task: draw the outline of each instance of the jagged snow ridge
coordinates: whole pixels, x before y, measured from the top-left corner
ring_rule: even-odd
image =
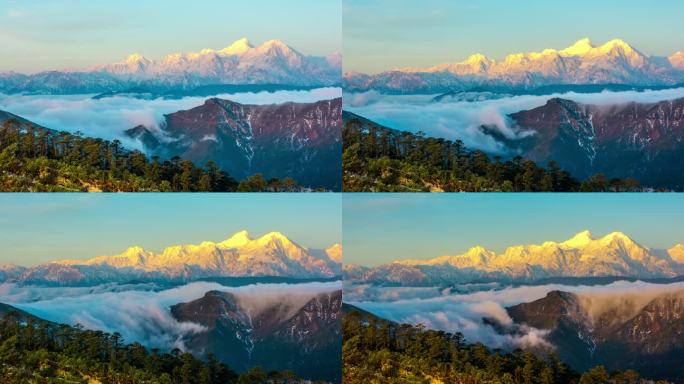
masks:
[[[159,60],[152,60],[138,53],[133,53],[120,62],[95,66],[89,68],[73,69],[61,71],[46,71],[31,75],[12,73],[0,73],[0,90],[15,92],[55,92],[59,93],[98,92],[120,90],[140,86],[187,88],[215,84],[278,84],[298,86],[327,86],[339,84],[341,80],[341,57],[339,53],[333,53],[327,57],[304,55],[280,40],[269,40],[258,46],[253,46],[246,38],[242,38],[221,49],[203,49],[198,52],[170,54]]]
[[[375,281],[391,281],[408,283],[437,282],[463,282],[489,278],[508,280],[533,280],[554,277],[581,277],[616,276],[640,278],[673,277],[684,275],[684,246],[680,244],[669,249],[663,254],[640,245],[621,232],[614,232],[596,240],[589,231],[584,231],[563,242],[548,241],[538,245],[520,245],[510,247],[500,254],[480,246],[474,247],[462,254],[454,256],[443,256],[427,260],[400,260],[371,269],[366,269],[356,266],[345,269],[345,273],[358,280]]]
[[[507,55],[503,60],[498,61],[481,54],[475,54],[460,62],[442,64],[426,68],[401,68],[371,76],[355,73],[345,73],[346,83],[354,89],[375,88],[410,89],[417,86],[425,88],[448,84],[455,88],[480,85],[535,86],[550,84],[591,84],[610,83],[640,85],[672,84],[684,81],[684,52],[677,52],[668,57],[649,57],[620,39],[614,39],[596,47],[587,37],[562,50],[545,49],[540,52],[516,53]]]
[[[138,246],[129,247],[122,254],[110,256],[101,256],[84,260],[61,260],[26,269],[17,279],[23,282],[48,282],[61,284],[123,281],[138,278],[177,279],[188,280],[205,277],[273,276],[300,278],[324,278],[338,276],[341,272],[340,247],[336,245],[324,250],[309,249],[294,242],[280,232],[270,232],[258,238],[252,238],[247,231],[241,231],[221,242],[206,241],[196,245],[190,244],[171,246],[158,253],[148,251]]]
[[[134,79],[173,78],[182,78],[191,75],[197,77],[238,80],[238,76],[245,76],[252,79],[246,83],[260,82],[278,78],[283,80],[290,79],[290,84],[300,84],[296,77],[331,75],[325,71],[334,73],[339,54],[334,53],[326,58],[306,56],[277,39],[267,41],[256,47],[251,44],[247,38],[242,38],[219,50],[206,49],[196,52],[171,54],[159,60],[151,60],[139,54],[133,54],[121,62],[93,67],[86,70],[92,72],[104,72],[119,75],[125,75]],[[327,78],[320,83],[334,83],[335,79]]]

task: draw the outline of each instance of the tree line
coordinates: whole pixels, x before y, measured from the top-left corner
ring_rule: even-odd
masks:
[[[561,169],[557,162],[551,160],[546,168],[517,156],[505,161],[497,156],[491,158],[482,151],[466,149],[462,141],[428,137],[422,132],[413,133],[387,128],[348,112],[343,112],[343,191],[405,192],[442,191],[448,192],[461,191],[547,192],[580,192],[635,191],[640,190],[638,181],[631,179],[608,179],[601,173],[580,182],[567,172]]]
[[[0,374],[3,383],[48,383],[157,384],[289,384],[305,382],[290,371],[276,371],[266,372],[257,366],[239,375],[209,352],[204,359],[198,359],[190,353],[175,349],[168,353],[163,353],[157,349],[149,350],[139,343],[125,344],[119,333],[110,334],[67,325],[50,323],[10,309],[0,320]]]
[[[256,174],[238,182],[211,160],[202,168],[177,156],[167,160],[162,160],[156,156],[149,158],[140,151],[125,149],[120,141],[85,137],[79,132],[73,134],[47,129],[13,119],[7,119],[0,128],[0,191],[8,192],[43,191],[93,191],[138,192],[147,191],[170,192],[294,192],[304,190],[292,178],[277,178],[265,179],[262,174]]]
[[[421,325],[396,324],[353,309],[347,310],[343,319],[343,382],[351,384],[359,383],[400,383],[404,384],[423,383],[461,383],[465,384],[486,383],[515,384],[638,384],[655,383],[641,378],[633,369],[622,372],[609,372],[601,365],[579,374],[558,359],[553,353],[543,357],[518,349],[507,354],[498,349],[491,350],[480,343],[467,344],[462,334],[427,329]],[[655,384],[667,384],[664,380]]]

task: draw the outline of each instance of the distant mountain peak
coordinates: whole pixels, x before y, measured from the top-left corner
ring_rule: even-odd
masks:
[[[132,246],[126,249],[122,254],[127,256],[130,255],[136,255],[145,252],[145,249],[141,247],[136,245],[137,246]]]
[[[346,89],[352,91],[366,91],[371,89],[392,93],[432,93],[466,91],[475,88],[498,87],[532,89],[550,85],[570,84],[577,85],[602,84],[640,85],[673,85],[684,81],[684,55],[674,55],[669,57],[669,63],[661,57],[648,57],[621,39],[613,39],[599,46],[594,45],[589,38],[582,38],[566,48],[559,50],[548,48],[540,51],[524,52],[511,52],[501,60],[490,60],[480,54],[472,55],[464,61],[453,63],[442,63],[426,68],[408,68],[392,70],[370,75],[345,74]]]
[[[124,62],[128,64],[137,63],[139,62],[150,61],[142,55],[138,53],[132,53],[126,58]]]
[[[609,41],[603,44],[600,48],[603,49],[612,49],[616,47],[622,48],[628,50],[633,50],[632,46],[630,45],[622,39],[617,38]]]
[[[302,55],[281,40],[277,39],[272,39],[265,42],[259,46],[254,49],[262,54],[271,55],[282,55],[288,57],[297,57]]]
[[[280,39],[272,39],[264,42],[261,46],[262,47],[268,48],[273,47],[285,48],[290,49],[290,47]]]
[[[588,230],[585,230],[578,233],[571,238],[561,243],[561,245],[572,248],[575,248],[587,245],[594,240],[592,233]]]
[[[619,231],[615,231],[608,234],[601,238],[601,240],[607,241],[620,240],[633,241],[631,238],[624,233]]]
[[[280,242],[284,244],[293,244],[293,242],[286,236],[282,233],[277,231],[274,231],[267,233],[262,236],[256,240],[258,242],[262,244],[265,244],[271,242],[276,241]]]
[[[248,51],[254,47],[246,37],[237,40],[232,43],[218,52],[227,55],[239,55],[244,53]]]
[[[592,42],[589,38],[584,38],[577,41],[572,45],[564,49],[559,52],[563,55],[570,56],[582,56],[590,51],[595,48]]]
[[[532,244],[509,246],[502,254],[490,251],[480,246],[471,248],[464,253],[453,256],[441,256],[424,260],[408,259],[398,260],[373,268],[355,271],[351,274],[357,280],[375,283],[399,283],[405,285],[465,283],[477,281],[535,281],[540,279],[566,277],[580,278],[616,276],[644,278],[684,276],[684,247],[674,247],[668,250],[669,257],[663,251],[655,252],[638,244],[624,233],[616,231],[597,239],[588,231],[581,231],[562,243],[547,241],[540,244]]]
[[[675,68],[684,70],[684,51],[678,51],[669,56],[668,59],[669,63]]]
[[[485,255],[493,252],[484,247],[479,245],[469,248],[464,255],[475,257],[480,257],[481,255]]]
[[[679,243],[667,250],[668,255],[670,256],[673,261],[680,264],[684,264],[684,244]]]
[[[338,243],[337,243],[326,249],[326,253],[331,260],[338,263],[342,263],[342,245]]]
[[[30,74],[0,73],[0,92],[18,93],[23,92],[54,94],[73,94],[119,92],[142,86],[151,90],[188,90],[204,86],[224,85],[279,85],[312,87],[338,85],[341,81],[341,60],[337,57],[303,55],[280,40],[270,40],[256,47],[246,38],[242,38],[221,49],[204,48],[198,51],[172,53],[159,58],[149,59],[137,52],[119,61],[63,71],[51,70]]]
[[[240,247],[252,241],[253,240],[251,236],[247,230],[241,230],[222,242],[217,245],[227,248],[236,247]]]
[[[464,63],[471,64],[483,62],[489,62],[490,60],[488,57],[480,53],[476,53],[471,55],[464,61]]]
[[[299,246],[280,232],[271,232],[255,240],[244,229],[220,243],[205,241],[198,244],[185,244],[166,247],[160,253],[145,251],[142,247],[134,246],[117,255],[96,257],[88,259],[54,261],[21,271],[4,274],[6,278],[22,273],[18,280],[39,283],[48,282],[66,285],[77,284],[99,284],[105,282],[124,282],[139,279],[152,279],[164,281],[189,281],[209,277],[250,277],[265,276],[299,278],[329,278],[341,274],[341,262],[334,260],[325,249],[310,249]]]

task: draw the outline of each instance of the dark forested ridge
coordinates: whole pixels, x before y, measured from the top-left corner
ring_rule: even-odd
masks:
[[[0,191],[8,192],[41,191],[113,191],[132,192],[136,191],[221,192],[252,192],[256,191],[291,192],[304,190],[291,178],[280,179],[274,178],[267,180],[260,174],[255,174],[238,183],[213,161],[208,161],[203,169],[189,161],[176,157],[163,161],[156,157],[148,158],[144,153],[124,149],[118,140],[110,141],[57,131],[39,126],[17,116],[0,111]]]
[[[210,354],[200,359],[176,349],[167,354],[155,349],[149,350],[138,343],[126,344],[118,333],[111,334],[47,322],[0,303],[0,313],[4,315],[0,321],[0,379],[6,384],[43,383],[125,384],[208,384],[311,383],[297,377],[294,373],[287,371],[276,371],[266,372],[257,366],[241,374],[237,374]]]
[[[551,160],[545,169],[534,162],[518,156],[505,161],[498,157],[491,158],[481,151],[467,149],[460,140],[453,141],[440,138],[426,137],[422,132],[412,133],[391,129],[349,112],[343,111],[343,190],[351,192],[364,191],[384,192],[465,191],[571,192],[639,191],[639,183],[633,179],[607,179],[603,174],[596,174],[581,183]]]
[[[641,379],[637,372],[630,370],[622,372],[609,372],[601,365],[579,374],[552,354],[546,357],[540,357],[530,352],[518,350],[506,354],[500,350],[491,350],[479,343],[466,343],[462,334],[431,330],[407,324],[398,324],[384,320],[346,305],[343,321],[343,382],[351,384],[362,383],[432,383],[456,383],[547,384],[560,383],[597,384],[602,383],[621,384],[654,383],[653,381]],[[667,383],[659,380],[658,384]]]

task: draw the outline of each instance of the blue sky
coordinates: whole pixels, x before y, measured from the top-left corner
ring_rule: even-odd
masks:
[[[247,37],[256,45],[270,39],[281,39],[304,54],[325,55],[341,50],[341,0],[252,0],[248,1],[218,0],[63,0],[58,1],[36,0],[3,0],[0,5],[0,71],[34,72],[39,70],[81,67],[123,60],[130,53],[138,52],[149,58],[159,58],[174,52],[198,51],[204,48],[219,49],[240,38]]]
[[[129,246],[138,245],[157,252],[167,246],[205,241],[219,241],[245,228],[255,237],[271,231],[280,231],[299,244],[312,248],[322,248],[341,242],[341,199],[339,194],[151,194],[0,194],[0,263],[11,263],[28,266],[55,259],[78,258],[117,254]]]
[[[446,62],[458,62],[475,53],[481,53],[495,59],[503,58],[507,53],[538,51],[547,48],[563,49],[581,38],[588,37],[597,45],[619,37],[648,55],[668,55],[678,50],[683,50],[681,15],[684,14],[684,1],[678,0],[576,0],[572,1],[528,0],[480,0],[476,1],[454,0],[343,0],[344,69],[371,73],[406,66],[424,67]]]
[[[678,243],[684,243],[684,230],[682,226],[682,214],[684,210],[684,194],[502,194],[343,194],[344,262],[365,265],[376,265],[403,258],[429,259],[437,256],[460,254],[473,246],[480,245],[499,252],[512,245],[566,240],[581,230],[590,230],[596,238],[614,231],[622,231],[641,244],[653,248],[668,248]]]

